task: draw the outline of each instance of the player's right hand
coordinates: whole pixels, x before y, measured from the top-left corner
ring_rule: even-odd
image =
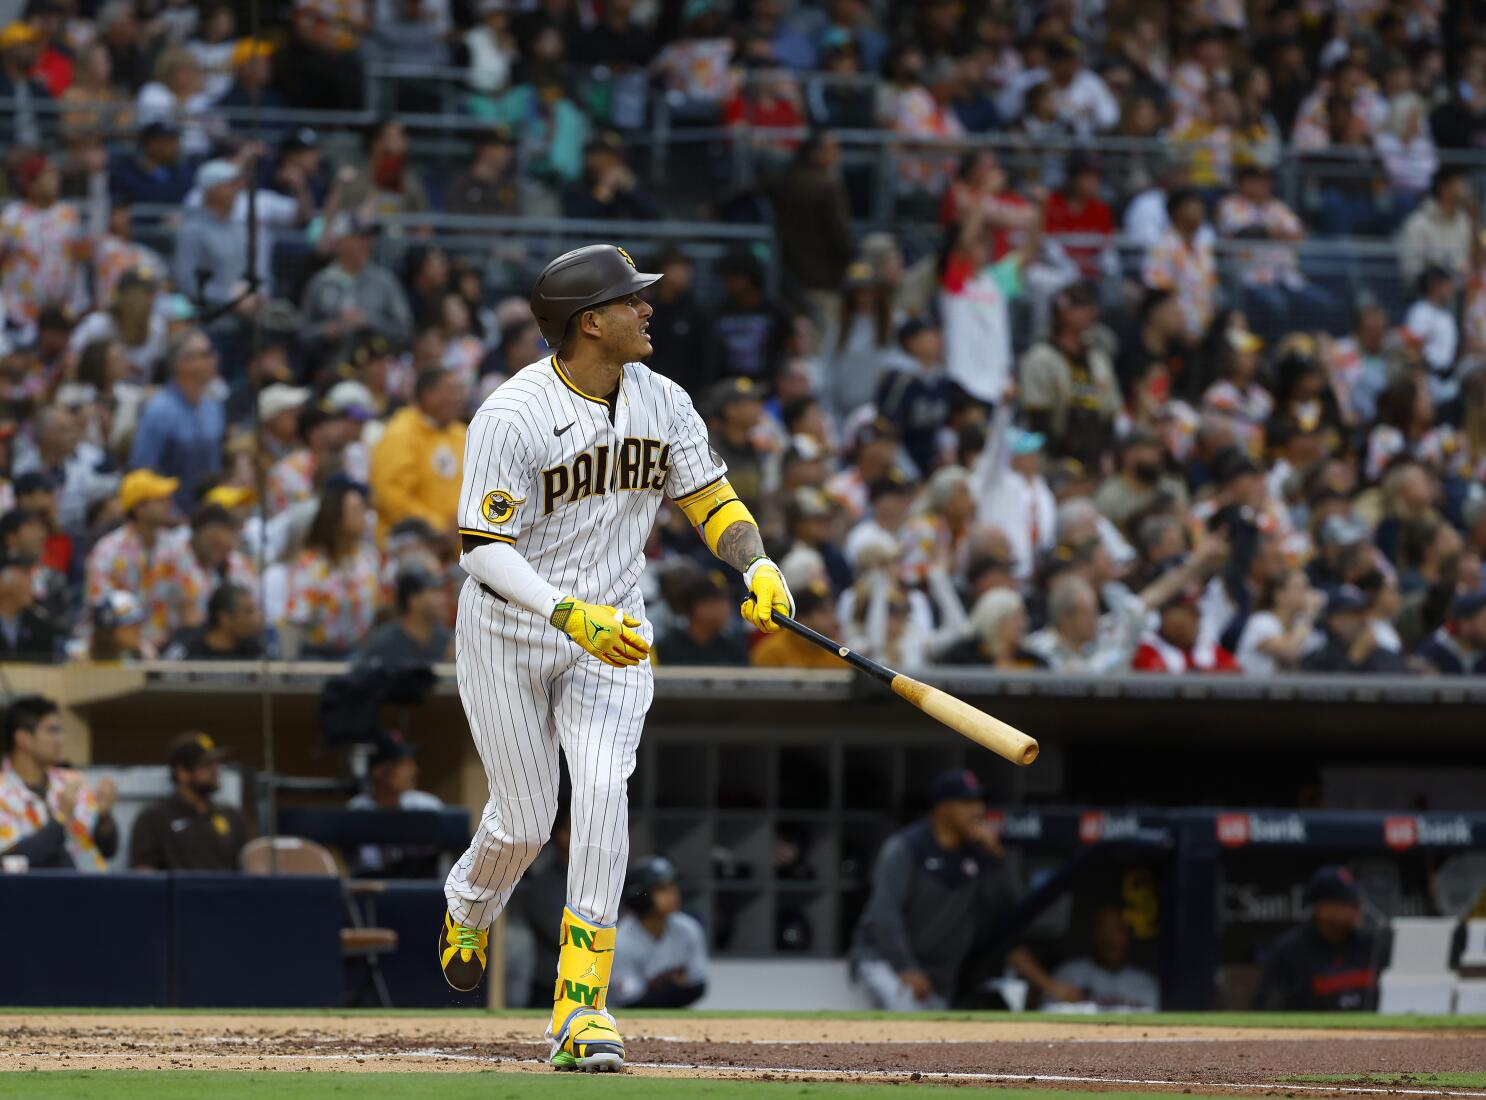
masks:
[[[621,668],[633,666],[648,657],[650,646],[635,630],[641,624],[612,606],[591,604],[566,595],[555,606],[550,622],[565,632],[580,646],[601,661],[614,667]]]

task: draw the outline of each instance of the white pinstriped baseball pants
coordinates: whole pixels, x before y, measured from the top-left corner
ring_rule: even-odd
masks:
[[[461,589],[456,627],[456,670],[459,693],[489,784],[489,798],[470,846],[449,872],[445,889],[450,914],[465,927],[488,927],[505,907],[517,882],[548,838],[558,807],[559,747],[567,759],[572,785],[567,903],[576,913],[602,925],[617,922],[629,851],[627,781],[633,771],[644,719],[653,698],[653,676],[648,662],[623,670],[604,665],[535,614],[517,609],[485,591],[471,577]],[[624,602],[631,617],[642,618],[637,593]],[[650,641],[653,629],[645,622],[640,632]]]

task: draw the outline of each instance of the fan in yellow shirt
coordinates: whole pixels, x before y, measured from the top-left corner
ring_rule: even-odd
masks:
[[[750,651],[749,661],[755,667],[790,668],[818,668],[841,669],[842,663],[835,654],[822,649],[791,632],[781,630],[763,637]],[[834,608],[834,600],[826,586],[811,584],[796,600],[795,619],[831,638],[839,633]]]
[[[371,480],[379,523],[378,538],[384,539],[388,530],[399,521],[412,517],[422,519],[439,532],[452,532],[455,526],[462,475],[464,448],[467,428],[462,419],[467,399],[465,383],[456,373],[441,369],[422,371],[415,384],[415,402],[394,414],[372,453]]]

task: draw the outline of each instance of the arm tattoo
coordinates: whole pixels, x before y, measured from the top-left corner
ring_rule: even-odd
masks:
[[[719,539],[715,553],[718,558],[742,573],[754,559],[766,555],[758,527],[752,523],[740,520],[728,526]]]

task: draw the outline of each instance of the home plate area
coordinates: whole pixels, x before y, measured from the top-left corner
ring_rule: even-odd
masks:
[[[1054,1021],[723,1017],[646,1015],[626,1021],[631,1074],[899,1081],[986,1087],[1035,1084],[1067,1090],[1169,1089],[1178,1093],[1308,1095],[1387,1091],[1402,1095],[1486,1096],[1486,1090],[1410,1084],[1408,1076],[1387,1086],[1368,1084],[1378,1076],[1476,1072],[1486,1066],[1486,1031],[1412,1032],[1117,1025]],[[408,1015],[370,1017],[208,1014],[68,1015],[12,1015],[0,1020],[0,1069],[134,1069],[271,1070],[329,1072],[493,1069],[548,1072],[536,1017]]]

